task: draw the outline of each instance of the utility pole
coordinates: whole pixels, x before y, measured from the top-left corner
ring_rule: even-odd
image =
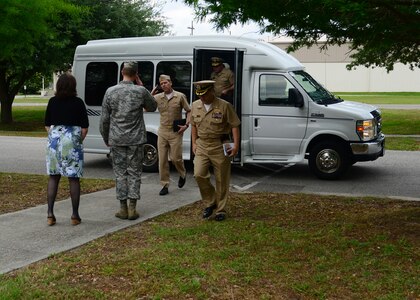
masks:
[[[193,32],[195,29],[193,25],[193,21],[191,21],[191,27],[187,27],[187,29],[191,29],[191,34],[189,35],[193,36]]]

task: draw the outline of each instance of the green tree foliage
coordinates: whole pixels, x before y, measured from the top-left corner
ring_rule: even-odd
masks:
[[[79,39],[76,44],[82,44],[89,40],[98,39],[125,37],[156,36],[162,35],[168,33],[167,26],[164,18],[160,17],[158,9],[160,7],[151,5],[150,1],[144,0],[66,0],[72,3],[85,8],[88,10],[88,17],[83,20],[83,25],[78,29]]]
[[[397,62],[409,65],[411,69],[420,66],[420,0],[304,0],[300,1],[280,0],[184,0],[186,4],[194,5],[197,15],[201,20],[209,16],[217,29],[226,29],[232,24],[243,24],[249,21],[256,21],[261,27],[261,32],[268,32],[287,36],[293,38],[294,42],[287,51],[292,51],[304,46],[316,45],[320,39],[326,39],[326,45],[341,45],[350,41],[354,61],[348,65],[349,69],[358,65],[384,67],[389,71],[393,69],[393,65]]]
[[[0,87],[1,123],[12,123],[12,104],[19,89],[37,73],[48,74],[54,71],[64,71],[70,68],[76,46],[93,39],[160,35],[167,32],[165,21],[159,17],[154,6],[150,5],[147,0],[38,0],[34,1],[22,0],[2,0],[0,6]]]
[[[14,98],[18,91],[28,79],[38,72],[42,73],[50,70],[51,66],[57,67],[62,64],[62,55],[67,52],[67,47],[71,38],[67,31],[60,32],[52,25],[60,23],[61,18],[74,19],[76,22],[81,16],[81,11],[72,5],[67,4],[60,0],[39,0],[35,1],[15,0],[2,1],[0,8],[0,89],[1,119],[2,123],[12,123],[12,105]]]
[[[39,73],[35,73],[30,79],[25,81],[24,86],[23,86],[19,89],[19,93],[28,95],[31,94],[31,95],[39,93],[42,89],[43,77],[44,79],[44,86],[49,84],[50,78],[46,77]],[[26,91],[25,89],[26,86]]]

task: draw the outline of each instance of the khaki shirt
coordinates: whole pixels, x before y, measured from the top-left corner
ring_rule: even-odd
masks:
[[[216,97],[220,97],[222,95],[222,91],[234,84],[234,73],[229,69],[223,68],[221,72],[218,73],[214,72],[210,75],[212,81],[213,79],[215,82],[214,86],[214,90]]]
[[[211,109],[207,112],[204,105],[201,100],[194,101],[192,105],[191,116],[191,124],[197,127],[198,138],[205,140],[208,139],[218,139],[221,141],[224,136],[230,134],[233,127],[237,127],[240,125],[240,121],[232,105],[228,102],[219,98],[217,98],[213,101]]]
[[[168,100],[164,92],[158,94],[154,96],[155,100],[156,100],[158,109],[160,113],[160,126],[167,128],[172,128],[174,120],[182,119],[182,108],[187,112],[191,111],[189,104],[188,104],[186,96],[182,93],[174,90],[172,98]]]

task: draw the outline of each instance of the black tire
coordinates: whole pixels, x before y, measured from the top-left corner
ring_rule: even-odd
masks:
[[[336,143],[327,142],[323,142],[314,146],[310,152],[309,159],[309,167],[315,176],[321,179],[325,179],[332,180],[337,179],[342,176],[351,164],[348,152],[342,144]]]
[[[157,137],[153,135],[148,135],[146,144],[144,144],[144,150],[143,171],[145,172],[158,172],[158,156],[157,141]]]

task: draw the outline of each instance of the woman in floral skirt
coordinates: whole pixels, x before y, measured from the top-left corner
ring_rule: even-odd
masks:
[[[54,205],[61,176],[68,176],[72,206],[71,225],[80,225],[81,219],[78,212],[80,199],[80,178],[83,172],[83,141],[87,134],[89,123],[86,108],[83,101],[77,97],[76,86],[76,80],[70,73],[65,73],[60,76],[57,82],[55,96],[49,100],[45,116],[45,127],[48,133],[48,141],[46,153],[46,159],[47,173],[49,177],[47,189],[48,210],[47,223],[50,227],[56,223],[54,212]]]

